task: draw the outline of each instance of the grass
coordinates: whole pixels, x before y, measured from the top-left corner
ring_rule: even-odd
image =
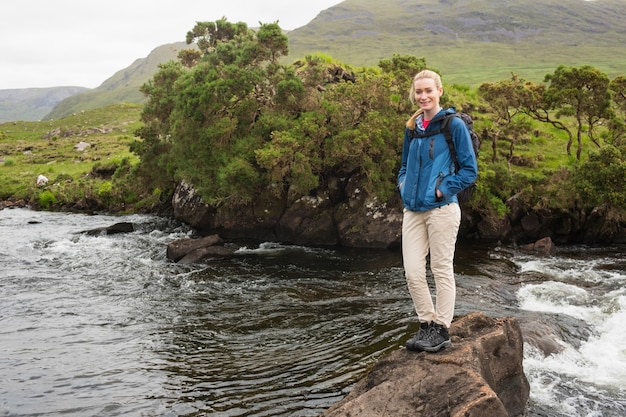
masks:
[[[501,3],[479,0],[469,3],[434,0],[422,0],[419,5],[401,0],[347,0],[339,5],[323,12],[308,25],[290,32],[290,62],[319,50],[346,64],[357,66],[372,66],[394,54],[407,54],[425,58],[428,65],[441,71],[445,82],[477,87],[484,82],[495,82],[510,78],[512,72],[529,81],[541,82],[546,74],[551,73],[560,65],[573,66],[591,65],[606,73],[611,78],[626,73],[626,56],[623,45],[626,40],[626,33],[623,29],[623,4],[616,0],[604,0],[601,5],[590,2],[547,0],[540,5],[530,0]]]
[[[142,106],[133,104],[120,104],[75,114],[62,119],[38,122],[9,122],[0,124],[0,200],[10,197],[25,198],[33,194],[38,176],[43,175],[52,182],[61,182],[78,181],[86,176],[96,165],[119,165],[124,159],[133,163],[138,160],[129,150],[129,144],[134,138],[134,131],[141,126],[140,117]],[[80,141],[91,145],[81,152],[74,148]]]

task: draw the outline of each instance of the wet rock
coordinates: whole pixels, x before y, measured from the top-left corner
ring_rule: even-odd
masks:
[[[432,417],[446,416],[457,417],[517,417],[525,415],[529,394],[529,385],[523,370],[523,342],[520,328],[515,318],[492,319],[481,313],[472,313],[453,322],[451,329],[452,347],[434,354],[412,352],[405,349],[397,350],[378,361],[365,378],[358,383],[344,400],[333,406],[324,413],[322,417],[378,417],[382,416],[407,417],[411,416]]]
[[[621,244],[626,243],[626,223],[622,220],[618,210],[602,205],[592,210],[587,219],[587,226],[583,233],[583,241],[587,243],[617,243]]]
[[[512,231],[512,227],[509,218],[485,218],[480,221],[477,226],[478,231],[478,235],[481,239],[492,240],[502,240],[506,238],[510,235]]]
[[[189,264],[199,262],[209,257],[223,257],[232,255],[234,250],[223,247],[224,242],[219,235],[211,235],[200,238],[186,238],[173,241],[167,245],[167,251],[166,255],[168,259],[178,263]]]
[[[538,255],[547,256],[552,255],[555,251],[555,245],[550,237],[546,237],[539,240],[532,244],[525,245],[519,248],[527,252],[531,252]]]
[[[394,248],[401,245],[402,204],[397,194],[386,201],[380,201],[362,188],[363,176],[349,166],[341,172],[341,177],[328,178],[326,186],[309,195],[299,197],[289,192],[283,195],[270,188],[256,197],[254,201],[234,207],[226,205],[207,205],[190,184],[180,183],[172,199],[173,217],[190,225],[201,235],[217,233],[227,239],[248,239],[314,246],[333,246],[379,248]],[[562,212],[555,210],[532,210],[524,206],[524,200],[517,196],[506,202],[511,212],[509,216],[502,217],[468,205],[462,206],[462,222],[459,232],[459,239],[485,240],[505,243],[526,244],[548,236],[558,243],[626,243],[626,225],[617,211],[601,207],[587,215],[584,211]]]
[[[81,233],[93,236],[102,235],[110,235],[122,233],[129,233],[135,230],[133,223],[125,222],[121,222],[113,225],[99,228],[92,229],[81,232]]]
[[[234,255],[234,250],[223,246],[209,246],[196,249],[190,252],[176,263],[183,264],[189,264],[198,263],[206,260],[212,258],[228,258]]]

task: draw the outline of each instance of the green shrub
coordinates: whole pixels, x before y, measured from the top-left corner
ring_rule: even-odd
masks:
[[[625,210],[626,204],[626,188],[623,181],[626,177],[626,156],[624,151],[611,145],[605,145],[600,150],[589,153],[589,159],[577,167],[574,171],[573,180],[573,184],[580,197],[580,201],[584,207],[591,208],[600,205],[607,205]]]
[[[38,202],[41,207],[45,209],[50,209],[57,201],[56,196],[49,190],[44,190],[44,191],[40,193],[38,198]]]

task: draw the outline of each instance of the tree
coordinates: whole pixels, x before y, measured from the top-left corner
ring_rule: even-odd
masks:
[[[479,88],[479,92],[484,100],[487,102],[494,115],[491,120],[492,124],[488,130],[490,136],[492,140],[492,162],[496,162],[497,158],[497,143],[500,138],[505,137],[509,139],[509,163],[513,155],[515,144],[520,135],[529,132],[529,125],[522,120],[518,116],[522,114],[522,107],[521,103],[524,96],[525,82],[513,74],[511,80],[494,83],[483,83]]]
[[[614,109],[613,116],[609,122],[609,132],[610,138],[608,142],[619,148],[626,137],[626,76],[619,76],[610,82],[609,87],[612,95],[613,111]]]
[[[545,91],[545,100],[549,107],[557,110],[556,117],[571,116],[575,118],[577,125],[577,139],[578,145],[576,155],[577,159],[580,160],[582,149],[582,136],[586,126],[589,139],[600,148],[600,144],[595,136],[594,131],[597,125],[601,120],[610,118],[610,107],[609,80],[605,74],[590,66],[585,66],[578,68],[560,65],[553,74],[546,75],[545,82],[551,83]]]
[[[143,140],[131,142],[130,150],[139,156],[141,161],[139,168],[140,177],[155,188],[168,189],[172,187],[173,179],[173,170],[170,153],[173,145],[173,139],[170,133],[174,118],[174,112],[176,107],[177,81],[185,74],[185,70],[180,63],[171,61],[159,66],[159,70],[152,79],[140,87],[140,91],[150,98],[145,104],[142,112],[141,119],[144,124],[135,134]]]
[[[385,199],[396,193],[395,184],[402,128],[408,104],[401,104],[390,91],[400,90],[397,74],[402,71],[391,65],[388,73],[369,69],[356,70],[320,56],[308,57],[294,68],[280,65],[278,59],[289,50],[287,40],[277,23],[262,24],[258,31],[251,31],[243,24],[230,24],[223,19],[216,22],[198,22],[186,38],[188,42],[198,41],[200,54],[188,53],[181,56],[181,63],[167,63],[142,90],[149,96],[143,116],[145,126],[139,132],[143,141],[134,148],[140,155],[144,169],[162,176],[161,183],[184,180],[194,186],[208,204],[249,204],[263,190],[273,189],[281,198],[288,192],[297,197],[318,192],[334,177],[360,173],[363,188]],[[424,63],[416,59],[411,73]]]
[[[521,111],[534,119],[543,123],[547,123],[566,133],[568,137],[567,147],[566,145],[567,154],[571,156],[571,147],[573,143],[573,134],[567,125],[559,120],[552,117],[550,110],[550,106],[546,100],[546,86],[541,84],[535,84],[531,82],[525,82],[518,86],[516,99],[518,107]]]
[[[186,43],[191,44],[195,42],[204,55],[214,52],[218,44],[223,43],[227,43],[238,37],[251,37],[250,32],[246,24],[241,22],[235,24],[228,22],[225,17],[214,22],[197,22],[193,29],[186,34]]]

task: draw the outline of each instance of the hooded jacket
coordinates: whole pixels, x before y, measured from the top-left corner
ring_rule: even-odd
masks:
[[[423,138],[412,138],[410,127],[405,128],[401,167],[398,176],[398,185],[404,208],[413,211],[425,211],[453,203],[458,203],[456,194],[474,182],[477,176],[477,164],[468,129],[461,119],[454,117],[450,122],[450,128],[460,170],[455,174],[455,165],[447,143],[443,133]],[[431,120],[426,129],[422,128],[422,114],[416,121],[416,128],[419,134],[440,129],[445,115],[457,113],[454,108],[440,110],[435,117]],[[443,194],[443,198],[436,198],[436,192],[438,188]]]

